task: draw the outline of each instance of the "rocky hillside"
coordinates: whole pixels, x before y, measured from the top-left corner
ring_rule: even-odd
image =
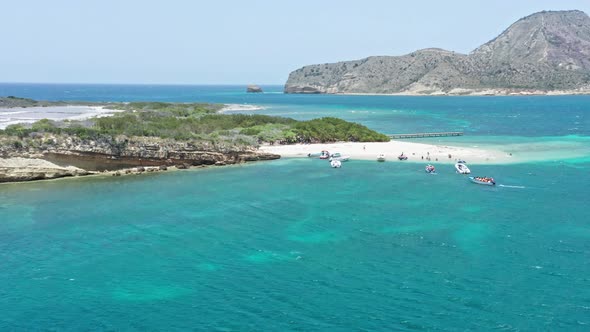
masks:
[[[440,49],[426,49],[402,56],[388,56],[370,57],[362,60],[306,66],[291,73],[285,86],[285,93],[353,93],[448,94],[575,93],[590,93],[590,17],[581,11],[539,12],[522,19],[512,25],[499,36],[466,55]]]

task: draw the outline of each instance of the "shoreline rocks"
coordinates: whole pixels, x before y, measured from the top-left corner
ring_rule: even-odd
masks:
[[[62,178],[62,177],[85,176],[91,174],[91,173],[83,169],[72,166],[63,167],[41,159],[16,157],[14,158],[0,159],[0,183],[5,182],[20,182],[38,180]]]
[[[0,144],[0,182],[15,182],[48,179],[71,176],[79,176],[93,174],[110,174],[114,176],[165,171],[174,166],[178,169],[187,169],[193,166],[221,166],[256,161],[279,159],[280,155],[262,152],[251,146],[217,146],[211,147],[195,142],[178,141],[151,137],[131,137],[103,138],[95,140],[82,139],[74,136],[66,136],[41,134],[37,137],[20,140],[15,137],[7,139],[20,142],[20,144]]]

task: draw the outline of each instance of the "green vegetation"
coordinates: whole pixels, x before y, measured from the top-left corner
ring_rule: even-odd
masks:
[[[311,120],[296,123],[293,129],[301,140],[307,142],[327,142],[342,141],[365,142],[379,142],[390,141],[389,137],[369,129],[362,125],[345,121],[341,119],[329,117]]]
[[[221,109],[223,105],[216,104],[194,103],[176,103],[154,102],[131,102],[129,103],[116,103],[110,104],[105,107],[107,109],[134,111],[154,111],[162,113],[169,113],[176,116],[185,117],[197,115],[216,113]]]
[[[177,140],[201,140],[252,145],[264,142],[285,144],[345,141],[367,142],[372,141],[388,141],[389,137],[371,130],[361,125],[330,117],[305,121],[298,121],[288,118],[259,115],[231,114],[218,114],[221,105],[170,103],[153,102],[147,103],[135,102],[122,104],[108,104],[109,108],[126,110],[109,117],[96,118],[84,121],[68,121],[56,122],[44,119],[30,125],[10,125],[4,131],[0,130],[0,135],[15,136],[20,138],[29,137],[38,133],[50,133],[60,135],[74,135],[84,139],[97,139],[101,137],[113,137],[118,135],[169,138]]]

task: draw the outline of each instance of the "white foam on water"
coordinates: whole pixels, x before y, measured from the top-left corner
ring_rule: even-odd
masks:
[[[47,107],[30,107],[19,109],[19,111],[13,111],[13,109],[0,109],[0,129],[4,129],[9,125],[21,123],[33,123],[42,119],[47,119],[59,121],[62,120],[82,120],[94,117],[100,117],[111,116],[115,113],[123,111],[121,110],[116,110],[106,109],[102,106],[51,106]]]
[[[267,108],[258,105],[244,104],[227,104],[219,111],[222,112],[233,112],[248,111],[252,111],[263,110]]]

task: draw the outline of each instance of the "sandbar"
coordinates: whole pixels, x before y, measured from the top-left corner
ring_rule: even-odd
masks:
[[[260,151],[278,154],[285,158],[307,157],[309,153],[316,153],[326,150],[332,153],[338,152],[353,159],[362,160],[376,160],[380,154],[384,154],[387,161],[398,161],[398,156],[403,154],[408,157],[407,162],[442,163],[452,164],[459,160],[464,160],[470,163],[483,164],[500,164],[526,162],[508,152],[495,149],[462,147],[443,145],[425,144],[405,141],[393,140],[389,142],[372,142],[368,143],[356,142],[344,142],[320,144],[267,145],[260,146]]]

